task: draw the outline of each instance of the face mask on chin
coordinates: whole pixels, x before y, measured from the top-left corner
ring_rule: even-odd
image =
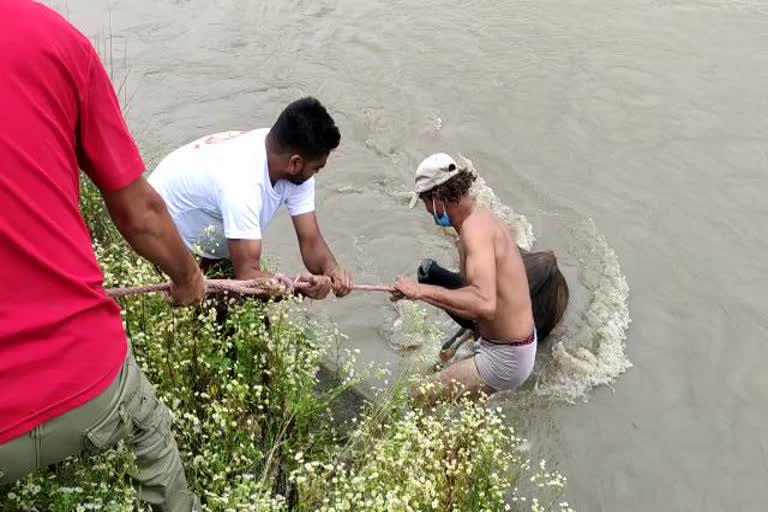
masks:
[[[451,224],[449,216],[445,207],[445,203],[443,201],[443,212],[439,217],[436,212],[435,200],[433,196],[432,200],[433,206],[433,219],[436,225],[443,227],[451,227]]]

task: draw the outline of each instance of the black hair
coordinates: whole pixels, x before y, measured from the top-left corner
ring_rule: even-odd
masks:
[[[313,97],[304,97],[289,104],[279,116],[270,131],[270,137],[280,151],[290,151],[295,152],[306,159],[315,159],[326,155],[339,146],[340,138],[340,132],[333,119],[319,100]]]
[[[421,194],[422,198],[430,199],[433,198],[447,202],[456,203],[465,195],[468,193],[476,177],[473,173],[466,169],[461,169],[459,173],[452,177],[444,183],[433,188]]]

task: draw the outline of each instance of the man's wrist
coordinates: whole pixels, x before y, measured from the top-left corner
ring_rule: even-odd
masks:
[[[199,279],[199,275],[201,271],[194,258],[190,257],[190,262],[179,272],[174,276],[170,276],[175,285],[184,285],[193,283],[195,280]]]
[[[416,292],[415,296],[412,298],[415,300],[424,300],[428,298],[429,289],[429,285],[421,284],[422,283],[417,283],[415,288]]]

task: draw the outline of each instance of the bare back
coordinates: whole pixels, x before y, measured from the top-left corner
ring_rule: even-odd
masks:
[[[459,243],[459,250],[461,262],[461,272],[465,279],[471,279],[467,271],[467,259],[476,254],[492,250],[495,263],[495,279],[496,313],[492,319],[485,319],[478,322],[480,335],[489,340],[499,342],[510,342],[527,338],[533,332],[534,324],[529,288],[525,268],[515,240],[507,225],[487,209],[476,207],[462,225]]]

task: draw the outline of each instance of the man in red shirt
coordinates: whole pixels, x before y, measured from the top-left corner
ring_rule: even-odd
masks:
[[[199,303],[204,292],[203,278],[196,261],[184,245],[162,201],[142,177],[144,165],[125,124],[109,79],[90,42],[54,11],[28,0],[0,0],[0,215],[0,486],[10,483],[32,471],[78,453],[83,447],[95,453],[125,439],[135,449],[141,497],[164,510],[195,510],[197,498],[188,490],[178,451],[170,430],[170,415],[140,371],[130,353],[117,304],[105,295],[88,231],[78,208],[80,167],[101,191],[112,219],[131,247],[166,272],[173,282],[172,297],[179,306]]]

